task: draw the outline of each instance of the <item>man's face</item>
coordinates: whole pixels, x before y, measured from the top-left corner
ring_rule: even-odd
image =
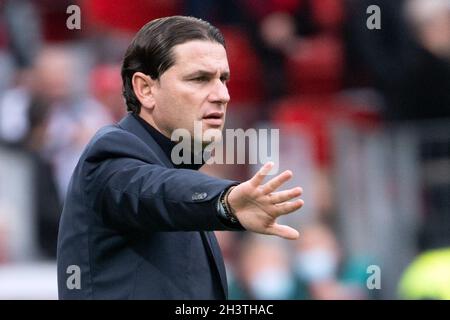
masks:
[[[230,99],[226,85],[229,75],[229,68],[225,48],[219,43],[208,41],[195,40],[174,46],[173,51],[175,63],[161,75],[152,91],[155,103],[152,115],[155,124],[162,133],[170,138],[173,131],[180,128],[187,129],[194,138],[194,121],[201,121],[203,133],[208,129],[223,129],[227,104]]]

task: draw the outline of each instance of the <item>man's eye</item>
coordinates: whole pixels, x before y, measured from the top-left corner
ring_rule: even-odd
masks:
[[[199,77],[192,79],[193,81],[200,82],[204,82],[208,81],[208,78],[206,77]]]

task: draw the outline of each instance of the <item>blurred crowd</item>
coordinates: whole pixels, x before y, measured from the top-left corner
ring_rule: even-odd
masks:
[[[55,259],[59,216],[72,171],[86,143],[100,127],[117,121],[127,113],[121,92],[120,66],[123,55],[134,34],[147,22],[158,17],[178,14],[199,17],[219,27],[225,37],[231,73],[229,88],[231,97],[227,117],[227,128],[280,128],[280,168],[290,168],[296,177],[293,183],[304,188],[305,209],[286,218],[286,223],[299,229],[300,239],[294,242],[242,233],[217,232],[226,263],[231,299],[366,299],[410,297],[407,284],[397,291],[403,272],[418,254],[433,249],[450,248],[450,0],[113,0],[5,0],[0,3],[0,265]],[[213,165],[201,169],[210,174],[241,181],[250,177],[256,168],[250,165]],[[81,29],[67,29],[67,7],[74,3],[81,7]],[[367,283],[369,265],[380,266],[382,287],[370,290]],[[369,5],[380,7],[380,29],[369,29],[367,24]],[[413,298],[441,298],[437,291]]]

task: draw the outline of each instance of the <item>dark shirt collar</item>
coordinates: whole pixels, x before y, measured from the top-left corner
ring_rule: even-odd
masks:
[[[173,147],[178,143],[171,140],[165,136],[157,130],[146,121],[138,115],[132,114],[146,130],[152,137],[161,148],[174,167],[177,168],[196,170],[200,169],[200,168],[204,163],[203,158],[201,164],[195,164],[193,160],[193,154],[191,160],[191,164],[183,164],[185,163],[178,164],[174,164],[172,160],[171,154]]]

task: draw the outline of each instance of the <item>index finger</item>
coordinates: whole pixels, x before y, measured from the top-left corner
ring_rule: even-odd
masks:
[[[271,170],[274,165],[274,163],[270,161],[263,165],[263,166],[250,180],[251,183],[255,186],[260,186],[263,181],[265,177]]]
[[[274,191],[287,181],[292,177],[292,172],[289,170],[284,171],[284,172],[272,179],[263,186],[263,193],[268,194]]]

